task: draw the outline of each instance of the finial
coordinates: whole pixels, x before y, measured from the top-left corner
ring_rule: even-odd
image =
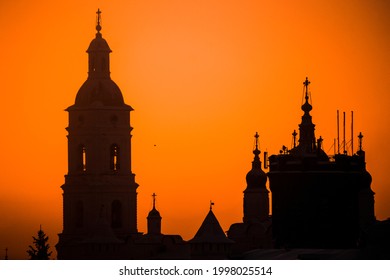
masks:
[[[155,209],[155,204],[156,196],[158,196],[154,193],[152,194],[153,200],[153,209]]]
[[[359,151],[362,151],[362,140],[363,136],[361,132],[360,132],[358,136],[359,140]]]
[[[323,139],[321,135],[319,139],[317,139],[317,143],[318,151],[322,149],[322,145]]]
[[[210,200],[210,212],[212,209],[213,204],[214,206],[214,202]]]
[[[96,29],[99,34],[101,29],[102,29],[101,24],[101,12],[99,8],[96,13],[97,15],[97,22]]]
[[[304,84],[305,88],[305,99],[308,100],[308,85],[310,84],[310,80],[309,82],[308,77],[306,77],[306,78],[303,84]]]
[[[254,134],[255,140],[255,150],[253,152],[255,155],[259,155],[260,153],[259,148],[258,150],[259,142],[259,135],[257,131],[255,135]]]
[[[296,145],[296,139],[297,133],[295,129],[292,134],[293,138],[293,146],[295,149]]]
[[[8,248],[5,248],[5,253],[6,251],[5,256],[5,260],[8,260]]]
[[[310,82],[307,77],[303,83],[305,92],[305,102],[301,107],[302,110],[307,114],[312,110],[312,106],[311,106],[308,101],[309,97],[308,85],[309,87]]]
[[[255,149],[253,150],[254,158],[253,162],[252,163],[252,169],[256,169],[261,168],[261,162],[259,156],[261,152],[260,153],[259,146],[259,135],[257,131],[255,135],[254,134],[255,140]]]

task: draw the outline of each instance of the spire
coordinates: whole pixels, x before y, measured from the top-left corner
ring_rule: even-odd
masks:
[[[247,186],[249,188],[265,188],[267,177],[265,173],[261,168],[261,162],[259,156],[261,152],[259,149],[259,134],[256,132],[255,136],[254,134],[255,140],[255,147],[253,151],[254,156],[254,160],[252,162],[252,169],[248,172],[246,176]]]
[[[309,97],[309,94],[308,87],[310,83],[310,82],[306,76],[306,80],[303,83],[305,91],[305,102],[301,107],[301,108],[305,113],[305,115],[310,113],[309,112],[312,110],[312,105],[310,105],[308,101]]]
[[[299,126],[299,143],[298,148],[300,152],[307,153],[311,153],[315,151],[316,141],[314,133],[314,129],[315,125],[312,122],[312,118],[309,112],[312,110],[312,106],[309,102],[309,91],[308,87],[310,83],[307,77],[303,83],[305,95],[305,103],[300,107],[304,112],[301,123]]]

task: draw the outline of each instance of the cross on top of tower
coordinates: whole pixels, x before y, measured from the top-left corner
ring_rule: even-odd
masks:
[[[295,129],[292,134],[293,138],[293,146],[295,149],[296,145],[296,136],[298,135]]]
[[[258,156],[260,154],[259,145],[259,135],[257,131],[255,135],[254,134],[255,140],[255,148],[253,152],[256,155],[254,156]]]
[[[363,134],[360,132],[358,136],[359,140],[359,150],[362,151],[362,144]]]
[[[310,83],[310,80],[309,82],[308,77],[306,77],[305,81],[303,83],[305,87],[305,99],[308,100],[308,87]]]
[[[309,94],[308,87],[310,83],[310,82],[307,77],[303,83],[305,92],[305,102],[301,107],[301,108],[305,113],[306,114],[310,114],[308,113],[312,110],[312,106],[309,103]]]
[[[96,29],[99,34],[101,29],[102,29],[101,24],[101,12],[99,8],[96,13],[97,15],[97,22]]]
[[[156,196],[158,196],[154,193],[152,194],[153,200],[153,209],[155,209],[155,204]]]

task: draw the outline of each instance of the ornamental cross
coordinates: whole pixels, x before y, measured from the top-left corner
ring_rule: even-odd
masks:
[[[259,135],[257,131],[254,137],[255,137],[255,142],[256,150],[258,150],[258,141]]]
[[[100,25],[101,15],[100,17],[101,13],[100,9],[98,9],[96,13],[97,15],[97,25]]]
[[[303,84],[304,84],[306,91],[305,99],[307,100],[308,98],[308,86],[310,83],[310,82],[306,76],[306,79]]]
[[[97,12],[96,11],[97,17],[97,22],[96,29],[98,32],[99,33],[100,33],[101,27],[101,12],[99,8]]]
[[[153,200],[153,208],[155,208],[155,200],[157,195],[154,193],[152,194]]]

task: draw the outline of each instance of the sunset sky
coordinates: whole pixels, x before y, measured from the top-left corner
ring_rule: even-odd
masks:
[[[126,103],[136,109],[131,113],[132,137],[132,163],[138,187],[138,231],[146,232],[146,217],[152,205],[152,192],[157,193],[157,207],[162,216],[162,232],[168,234],[180,234],[186,240],[193,237],[208,212],[210,199],[215,202],[213,210],[225,232],[232,223],[242,221],[243,191],[246,187],[245,176],[251,167],[254,133],[260,132],[260,151],[275,155],[283,145],[291,147],[291,134],[300,124],[303,80],[309,77],[316,136],[324,137],[324,151],[333,155],[332,144],[337,135],[336,124],[336,110],[347,113],[347,141],[350,141],[350,113],[354,111],[355,152],[358,132],[364,133],[363,148],[366,152],[367,170],[372,174],[376,216],[381,220],[390,217],[390,1],[382,0],[304,0],[300,1],[156,0],[65,1],[39,0],[0,0],[0,73],[1,89],[0,132],[0,259],[4,258],[5,248],[9,248],[9,258],[27,258],[26,250],[41,225],[49,236],[52,251],[62,229],[62,186],[67,169],[67,136],[68,114],[63,110],[73,104],[78,90],[87,77],[87,47],[95,35],[96,9],[102,9],[102,33],[111,48],[111,76],[121,89]]]

